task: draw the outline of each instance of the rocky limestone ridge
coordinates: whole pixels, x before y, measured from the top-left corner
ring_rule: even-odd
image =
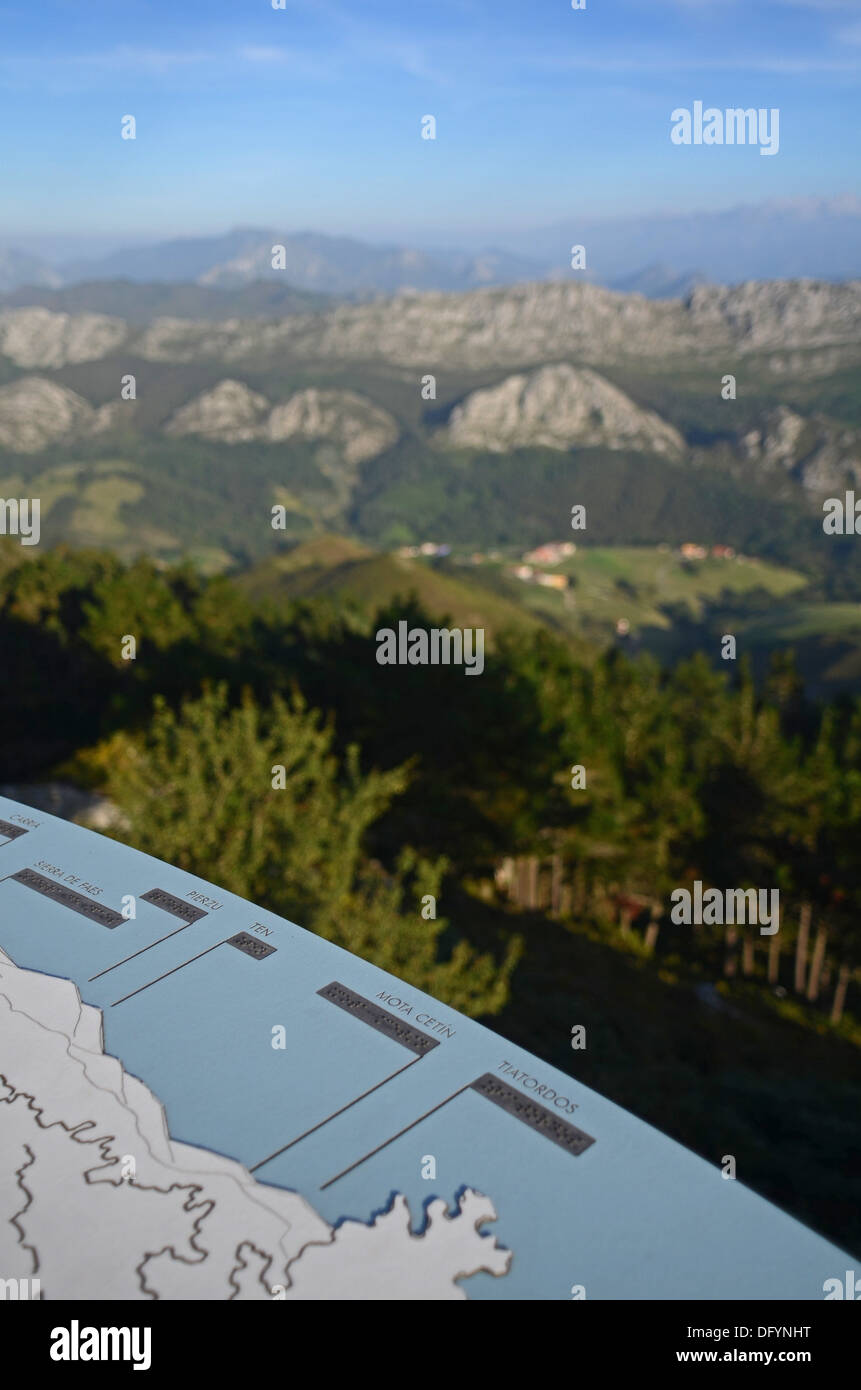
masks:
[[[815,495],[829,494],[861,482],[861,431],[839,426],[818,416],[806,419],[783,404],[763,416],[758,427],[744,434],[738,442],[742,457],[761,466],[783,468],[806,490]]]
[[[69,364],[101,359],[120,346],[129,337],[129,329],[123,320],[104,315],[87,313],[78,314],[56,313],[38,306],[0,311],[0,353],[22,368],[59,368]]]
[[[714,327],[727,330],[733,342],[744,350],[823,346],[833,343],[858,343],[861,329],[861,281],[851,281],[844,284],[807,280],[753,281],[734,286],[697,286],[684,300],[692,321],[704,332]]]
[[[272,407],[266,398],[240,381],[225,379],[178,410],[167,424],[166,432],[175,436],[195,434],[214,441],[229,443],[257,440],[274,443],[297,437],[332,443],[348,465],[356,465],[379,454],[396,442],[400,431],[393,417],[364,397],[350,391],[310,388],[297,392],[285,403]]]
[[[791,468],[797,461],[799,443],[807,427],[807,421],[788,407],[781,405],[764,415],[759,427],[748,432],[740,440],[741,451],[746,458]]]
[[[385,451],[398,440],[399,430],[394,418],[382,409],[358,394],[348,391],[311,388],[299,392],[273,410],[268,422],[268,439],[278,441],[298,436],[312,440],[325,439],[335,444],[348,464],[356,465]]]
[[[174,436],[198,435],[211,440],[227,443],[243,442],[263,437],[270,404],[264,396],[251,390],[245,383],[231,379],[225,379],[176,411],[165,427],[165,432]]]
[[[414,366],[475,367],[543,362],[551,355],[615,356],[625,349],[661,354],[685,328],[680,303],[652,303],[638,296],[619,296],[584,285],[544,284],[462,294],[436,293],[408,294],[355,306],[339,306],[324,315],[299,315],[275,322],[233,320],[219,324],[208,334],[190,321],[160,319],[152,323],[137,346],[140,355],[153,360],[192,361],[211,356],[232,363],[288,357],[315,360],[387,361]]]
[[[762,467],[782,468],[807,491],[818,495],[838,491],[846,486],[853,486],[861,481],[861,431],[851,429],[816,416],[806,419],[788,406],[778,406],[767,412],[754,430],[750,430],[739,439],[740,456]]]
[[[861,433],[848,431],[836,437],[826,435],[796,471],[796,476],[806,490],[816,496],[831,495],[847,487],[857,488],[861,481]]]
[[[477,368],[539,364],[565,355],[593,363],[627,358],[700,358],[725,353],[830,350],[829,370],[836,362],[861,358],[861,281],[839,285],[797,281],[757,283],[735,287],[698,287],[684,300],[650,301],[637,294],[622,295],[587,284],[555,282],[457,294],[440,293],[410,294],[273,322],[233,320],[205,327],[177,319],[156,319],[136,346],[140,355],[156,360],[190,361],[210,357],[232,362],[293,356],[308,360],[377,360],[409,365]]]
[[[0,389],[0,447],[18,453],[36,453],[47,446],[61,441],[66,442],[96,434],[115,427],[122,418],[124,407],[120,401],[94,409],[84,398],[67,388],[41,377],[34,376],[21,378]]]
[[[454,447],[475,447],[501,452],[520,447],[541,446],[558,449],[598,446],[614,449],[631,448],[678,458],[683,453],[686,443],[677,431],[654,412],[640,408],[626,394],[593,371],[563,363],[508,377],[495,387],[475,391],[453,410],[441,438]]]
[[[651,301],[638,294],[621,294],[577,281],[546,282],[459,293],[404,293],[362,304],[341,304],[324,313],[300,314],[273,321],[229,319],[217,323],[162,317],[135,333],[121,320],[95,314],[68,315],[35,308],[0,311],[0,353],[22,366],[52,367],[104,357],[123,343],[133,355],[156,361],[276,362],[281,357],[304,360],[383,361],[414,367],[471,368],[539,365],[564,357],[597,364],[626,358],[687,359],[727,354],[729,371],[733,354],[760,352],[778,355],[820,352],[830,371],[842,363],[861,360],[861,280],[839,284],[798,280],[697,287],[684,299]]]

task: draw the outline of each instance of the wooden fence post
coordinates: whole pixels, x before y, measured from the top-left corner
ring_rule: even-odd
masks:
[[[550,911],[552,916],[558,917],[560,913],[562,881],[562,863],[560,854],[553,854],[551,865]]]
[[[807,993],[807,999],[813,1003],[818,997],[820,986],[822,968],[827,942],[827,928],[820,923],[816,935],[810,969]]]
[[[804,990],[807,965],[807,952],[812,908],[810,902],[804,902],[801,906],[799,922],[799,928],[796,949],[794,987],[796,992],[801,994]]]
[[[841,1021],[843,1011],[851,973],[851,968],[846,964],[841,964],[838,971],[837,982],[830,1017],[830,1021],[835,1024]]]
[[[779,932],[773,935],[770,939],[768,949],[768,953],[767,976],[769,984],[776,985],[779,981],[780,945]]]
[[[738,937],[737,927],[733,924],[726,924],[725,945],[724,976],[730,978],[736,976],[737,966],[736,946]]]
[[[749,932],[743,937],[742,946],[742,970],[744,975],[748,977],[754,974],[755,966],[755,944],[754,939]]]

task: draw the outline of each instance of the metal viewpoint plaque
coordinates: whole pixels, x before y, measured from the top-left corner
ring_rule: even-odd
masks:
[[[555,1114],[546,1107],[532,1100],[492,1074],[486,1073],[471,1084],[471,1089],[499,1106],[505,1111],[558,1145],[574,1156],[578,1156],[595,1143],[595,1139]]]
[[[27,829],[13,824],[4,820],[0,820],[0,838],[5,838],[8,840],[13,840],[27,834]]]
[[[178,898],[164,890],[156,888],[141,895],[141,900],[159,908],[191,925],[208,915],[205,910],[196,907]]]
[[[105,836],[43,814],[26,835],[0,839],[0,992],[13,991],[12,971],[33,974],[19,985],[22,1000],[43,1001],[49,1023],[41,1042],[64,1055],[57,1038],[83,1011],[50,1018],[73,984],[82,1004],[100,1012],[103,1049],[154,1096],[172,1139],[244,1165],[264,1208],[273,1188],[297,1195],[334,1230],[346,1222],[404,1221],[417,1254],[432,1201],[445,1205],[437,1237],[458,1236],[458,1202],[469,1191],[507,1259],[505,1271],[475,1273],[462,1282],[469,1299],[568,1300],[573,1284],[586,1286],[589,1299],[821,1300],[825,1282],[853,1267],[849,1256],[738,1181],[721,1182],[720,1169],[576,1079],[426,992],[274,913]],[[13,1045],[13,1028],[27,1029],[28,1009],[0,1008],[2,1075],[25,1074],[31,1061]],[[14,1192],[25,1149],[0,1143],[0,1179]],[[87,895],[96,883],[109,904],[137,901],[137,917],[128,919]],[[0,821],[14,826],[29,809],[0,796]],[[57,1211],[76,1240],[75,1205],[59,1193]],[[53,1068],[45,1066],[32,1083],[50,1083]],[[89,1118],[76,1100],[67,1119]],[[136,1270],[142,1255],[136,1246],[128,1265]]]
[[[262,941],[258,938],[246,932],[240,932],[227,940],[227,944],[232,946],[255,959],[261,960],[275,953],[276,948]]]
[[[28,868],[11,875],[12,880],[37,892],[86,918],[110,929],[120,926],[126,919],[119,913],[72,889],[66,885],[49,878],[32,869]]]
[[[409,1049],[418,1055],[424,1055],[439,1045],[438,1040],[430,1037],[374,1003],[337,982],[333,982],[318,991],[318,994]]]

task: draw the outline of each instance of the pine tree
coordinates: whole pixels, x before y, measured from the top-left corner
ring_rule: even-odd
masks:
[[[128,823],[122,834],[139,848],[293,920],[469,1013],[495,1013],[504,1003],[520,944],[512,942],[501,965],[460,940],[447,960],[442,958],[440,939],[448,923],[421,917],[422,897],[439,893],[445,862],[425,860],[406,848],[391,872],[366,856],[365,834],[408,784],[405,768],[361,773],[358,748],[351,746],[340,766],[332,750],[333,729],[297,695],[289,703],[276,696],[265,710],[248,694],[232,708],[223,684],[182,705],[178,714],[159,698],[149,727],[142,735],[117,741],[108,790]]]

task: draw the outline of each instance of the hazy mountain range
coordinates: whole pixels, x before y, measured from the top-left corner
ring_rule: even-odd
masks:
[[[23,304],[0,308],[0,496],[39,498],[45,545],[95,546],[172,561],[185,556],[212,572],[283,559],[283,548],[337,533],[373,552],[324,564],[315,548],[289,583],[310,594],[331,585],[373,604],[423,579],[404,560],[377,552],[432,541],[452,548],[453,584],[422,591],[435,612],[477,613],[493,627],[488,603],[505,600],[498,625],[508,624],[514,606],[533,618],[613,641],[619,616],[655,627],[655,650],[664,653],[670,623],[683,650],[701,619],[653,614],[684,599],[683,572],[656,549],[644,580],[635,557],[600,561],[588,593],[574,572],[564,594],[507,575],[504,561],[472,564],[471,554],[500,548],[510,557],[570,532],[572,501],[585,507],[589,526],[578,547],[679,547],[735,549],[741,558],[703,573],[710,604],[730,593],[714,620],[720,633],[762,620],[761,647],[801,642],[805,679],[861,683],[861,569],[852,538],[824,534],[821,500],[861,486],[861,283],[794,280],[697,286],[681,298],[656,300],[575,281],[520,284],[459,292],[400,293],[356,303],[262,282],[223,292],[205,285],[104,281],[95,285],[19,292]],[[771,588],[789,583],[806,594],[775,606]],[[80,302],[58,312],[35,300],[51,294]],[[113,305],[110,314],[83,307],[95,289]],[[239,310],[246,294],[268,301],[267,312]],[[790,577],[753,565],[750,556],[777,563]],[[723,393],[729,373],[738,391]]]
[[[649,291],[632,281],[644,268],[675,267],[676,276],[698,274],[715,283],[733,284],[752,279],[806,278],[840,280],[858,277],[861,266],[861,197],[847,196],[840,198],[775,201],[714,212],[674,213],[628,219],[573,219],[527,236],[507,238],[506,245],[553,265],[566,264],[565,253],[571,242],[585,244],[596,279],[619,289]]]
[[[90,258],[50,261],[18,248],[0,250],[0,292],[9,295],[25,286],[51,292],[103,281],[195,286],[202,292],[234,292],[264,282],[285,291],[359,298],[414,289],[457,291],[574,276],[604,286],[657,298],[678,297],[702,282],[733,284],[752,279],[809,278],[839,280],[861,276],[861,199],[849,198],[777,202],[716,212],[617,219],[572,218],[556,226],[505,237],[505,245],[478,251],[374,245],[346,237],[262,228],[238,228],[220,235],[178,239],[122,249]],[[258,312],[289,312],[291,307],[258,293]],[[575,244],[586,246],[586,269],[570,270],[570,247]],[[272,247],[285,246],[285,269],[272,270]],[[66,307],[43,296],[45,307]],[[104,307],[91,302],[78,307]]]
[[[824,492],[861,482],[861,405],[857,385],[861,351],[861,280],[839,284],[804,280],[697,287],[681,299],[655,301],[583,283],[551,282],[450,293],[436,291],[302,307],[281,315],[216,319],[158,315],[145,321],[90,311],[57,313],[40,304],[0,309],[0,475],[11,496],[31,478],[57,526],[82,487],[90,501],[75,526],[83,537],[101,510],[106,534],[122,539],[129,504],[149,493],[161,466],[158,549],[178,552],[203,513],[212,513],[221,552],[263,547],[259,521],[273,501],[285,499],[296,535],[321,524],[373,538],[422,539],[434,513],[434,531],[473,543],[499,541],[517,519],[529,542],[558,529],[574,469],[597,500],[595,523],[626,539],[679,539],[703,525],[703,488],[717,487],[712,515],[720,541],[739,497],[754,485],[773,503],[807,515]],[[763,509],[747,500],[742,536],[765,525]],[[726,400],[721,390],[727,371],[738,381],[737,399]],[[653,518],[647,521],[641,490],[648,482]],[[624,497],[607,503],[613,476]],[[134,379],[135,396],[121,395],[121,385]],[[195,490],[212,489],[204,507]]]

